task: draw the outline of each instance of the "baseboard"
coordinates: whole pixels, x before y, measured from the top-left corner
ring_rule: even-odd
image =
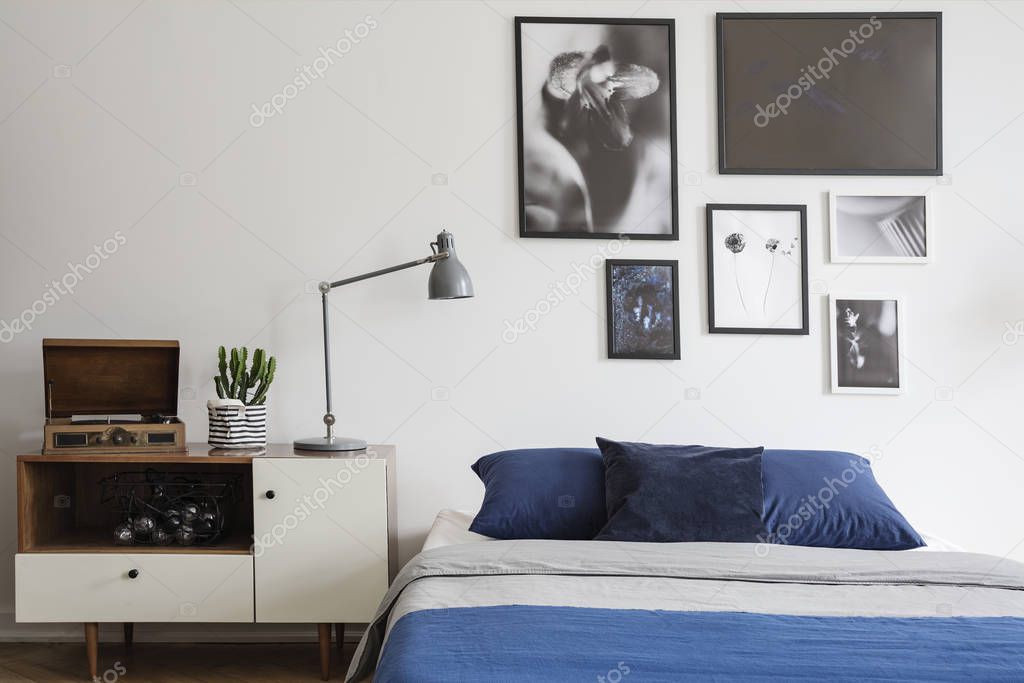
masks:
[[[272,643],[317,642],[316,624],[187,624],[137,623],[134,630],[134,642],[173,643]],[[13,613],[0,613],[0,642],[81,642],[83,638],[83,626],[77,623],[15,623]],[[105,642],[122,642],[123,634],[121,623],[102,623],[100,627],[100,641]],[[356,642],[361,636],[366,625],[346,625],[345,642]]]

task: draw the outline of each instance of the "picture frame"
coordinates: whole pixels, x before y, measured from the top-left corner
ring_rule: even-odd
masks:
[[[515,54],[519,237],[607,239],[625,237],[642,240],[678,240],[678,162],[676,112],[675,19],[646,18],[600,18],[516,16],[515,21]],[[623,74],[622,83],[608,100],[613,103],[602,116],[588,115],[583,103],[594,106],[610,77],[601,83],[578,76],[595,63],[608,66],[601,74]]]
[[[708,299],[708,328],[710,334],[744,334],[809,335],[809,303],[807,229],[807,206],[792,204],[707,204],[706,209],[706,244]]]
[[[829,338],[832,394],[849,394],[899,395],[905,391],[906,385],[903,358],[906,346],[906,337],[904,327],[905,310],[902,298],[894,295],[846,293],[831,293],[829,297]]]
[[[606,283],[606,321],[608,358],[615,359],[681,360],[679,315],[678,260],[624,259],[605,259]]]
[[[830,191],[829,196],[829,235],[831,263],[896,264],[928,264],[933,258],[936,234],[936,218],[930,193],[864,192],[851,193]]]
[[[719,174],[931,176],[943,175],[942,80],[942,12],[816,12],[768,13],[717,13],[716,30]],[[861,59],[847,59],[860,49]]]

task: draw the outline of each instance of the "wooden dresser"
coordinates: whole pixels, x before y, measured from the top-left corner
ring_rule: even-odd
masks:
[[[21,455],[17,460],[19,549],[15,559],[17,622],[84,622],[89,674],[95,679],[98,668],[98,623],[123,622],[126,644],[131,645],[133,622],[167,622],[306,623],[318,625],[322,679],[328,679],[332,623],[340,646],[344,623],[369,623],[397,568],[395,505],[395,447],[373,444],[364,451],[337,454],[294,451],[291,445],[273,445],[253,451],[211,450],[206,444],[192,444],[187,454],[129,455]],[[114,531],[120,511],[101,500],[99,481],[116,473],[149,470],[196,477],[206,473],[233,473],[241,477],[241,494],[232,502],[230,531],[211,547],[116,545]]]

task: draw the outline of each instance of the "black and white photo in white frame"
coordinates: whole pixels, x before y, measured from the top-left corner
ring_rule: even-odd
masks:
[[[632,239],[678,240],[674,30],[674,19],[515,17],[515,29],[520,237],[608,238],[626,235]]]
[[[901,298],[893,296],[832,294],[829,298],[832,393],[871,394],[899,394],[904,391],[903,366],[904,338],[902,326],[904,312]]]
[[[882,193],[860,194],[830,192],[830,260],[834,263],[872,263],[917,264],[928,263],[932,256],[935,232],[935,220],[930,197],[925,194],[896,194]]]
[[[808,283],[806,205],[742,204],[708,204],[706,210],[709,333],[808,335]]]

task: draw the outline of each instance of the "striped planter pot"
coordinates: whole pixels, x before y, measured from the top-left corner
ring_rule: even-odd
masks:
[[[251,448],[267,445],[267,405],[244,406],[239,400],[231,399],[208,400],[209,428],[209,444],[215,448]]]

